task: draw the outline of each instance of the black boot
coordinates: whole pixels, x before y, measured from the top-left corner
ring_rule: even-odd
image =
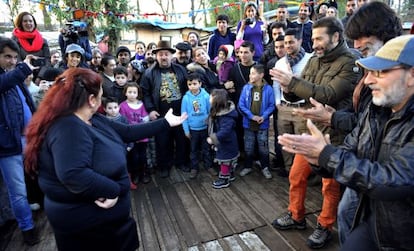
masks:
[[[40,242],[40,240],[37,233],[35,229],[34,228],[26,231],[22,231],[24,241],[27,245],[32,246]]]
[[[226,175],[220,174],[219,177],[219,179],[214,182],[213,183],[213,188],[218,189],[225,188],[230,186],[230,180],[229,182],[230,176],[231,175]]]

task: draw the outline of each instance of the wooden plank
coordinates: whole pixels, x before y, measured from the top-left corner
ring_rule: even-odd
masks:
[[[140,188],[136,193],[135,191],[131,193],[132,199],[132,210],[136,212],[133,214],[135,219],[136,219],[139,233],[140,245],[143,250],[156,250],[160,248],[158,241],[156,230],[158,226],[154,226],[152,219],[152,214],[150,211],[150,205],[148,205],[149,200],[147,199],[147,195],[146,190]]]
[[[221,245],[218,240],[214,240],[216,241],[211,241],[203,244],[203,246],[205,251],[224,251]]]
[[[274,250],[276,251],[283,250],[287,251],[288,250],[294,250],[294,249],[282,235],[276,230],[273,227],[269,226],[263,226],[265,227],[260,227],[255,229],[254,231],[270,250]]]
[[[189,217],[185,208],[182,202],[175,189],[175,185],[171,186],[165,187],[164,191],[169,202],[170,207],[175,217],[175,219],[178,224],[180,231],[186,242],[187,246],[191,246],[196,245],[199,241],[199,236],[192,222]]]
[[[210,184],[201,183],[204,190],[220,209],[225,218],[231,226],[233,230],[233,233],[239,233],[247,231],[264,224],[264,221],[259,219],[253,209],[249,208],[251,207],[243,201],[237,198],[233,191],[230,189],[213,189]]]
[[[269,251],[269,249],[267,247],[255,233],[248,231],[250,232],[245,232],[241,234],[239,234],[239,236],[249,248],[250,250],[255,251]]]
[[[163,250],[179,250],[181,245],[180,246],[180,241],[176,232],[171,218],[166,208],[169,207],[165,203],[159,189],[152,189],[148,191],[148,193],[152,206],[155,218],[153,223],[158,226],[160,230],[160,236],[159,240],[160,244],[160,248]]]
[[[198,241],[203,242],[210,241],[219,238],[218,234],[217,234],[215,229],[212,227],[213,223],[205,209],[197,196],[188,184],[183,183],[179,184],[175,184],[175,188],[184,208],[187,215],[190,219],[195,228],[193,229],[194,233],[197,233]]]
[[[216,230],[215,232],[220,236],[225,236],[232,235],[233,231],[231,227],[224,217],[219,208],[212,198],[209,196],[198,182],[189,182],[188,184],[198,199],[201,205],[204,210],[208,215],[208,217],[212,220],[213,226]]]

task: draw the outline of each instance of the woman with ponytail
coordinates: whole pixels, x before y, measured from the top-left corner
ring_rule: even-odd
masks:
[[[34,115],[26,130],[27,142],[25,157],[26,171],[38,175],[39,185],[45,195],[44,204],[45,212],[54,231],[58,250],[136,250],[139,244],[136,223],[130,215],[130,186],[126,163],[126,152],[124,142],[132,142],[149,137],[180,124],[186,119],[186,115],[174,116],[170,110],[163,119],[143,124],[127,125],[108,120],[105,116],[95,113],[101,104],[102,90],[102,79],[100,75],[88,69],[76,68],[69,68],[61,75],[56,78],[55,82],[46,94],[37,111]]]

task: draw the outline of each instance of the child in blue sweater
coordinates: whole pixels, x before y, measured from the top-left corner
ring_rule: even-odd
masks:
[[[208,136],[207,126],[207,122],[210,106],[209,99],[209,95],[202,87],[201,89],[202,84],[198,73],[190,73],[187,79],[188,90],[182,99],[181,112],[188,114],[188,119],[182,124],[186,137],[190,139],[191,145],[191,151],[190,155],[191,163],[191,167],[190,178],[196,178],[199,170],[199,152],[201,151],[204,163],[204,167],[212,174],[216,173],[212,167],[212,159],[209,146],[206,140]]]

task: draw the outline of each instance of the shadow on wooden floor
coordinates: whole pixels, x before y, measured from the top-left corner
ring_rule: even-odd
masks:
[[[291,250],[310,250],[306,245],[306,238],[312,233],[316,223],[316,216],[321,207],[321,196],[320,187],[308,187],[306,204],[308,225],[307,230],[297,230],[277,231],[270,225],[274,218],[286,212],[289,186],[287,178],[282,178],[275,175],[272,180],[266,180],[258,170],[242,178],[238,176],[228,189],[212,189],[211,183],[215,178],[205,171],[201,171],[196,179],[192,180],[188,179],[189,174],[173,169],[170,178],[160,179],[157,175],[153,175],[153,181],[146,185],[140,185],[138,190],[131,193],[132,207],[131,211],[138,224],[141,244],[139,250],[151,251],[156,250]],[[35,220],[42,237],[42,242],[35,246],[29,247],[22,244],[21,234],[14,224],[6,235],[1,237],[0,249],[9,251],[22,250],[47,251],[56,249],[52,230],[43,212],[34,213]],[[338,239],[335,231],[333,240],[323,250],[338,250]]]

